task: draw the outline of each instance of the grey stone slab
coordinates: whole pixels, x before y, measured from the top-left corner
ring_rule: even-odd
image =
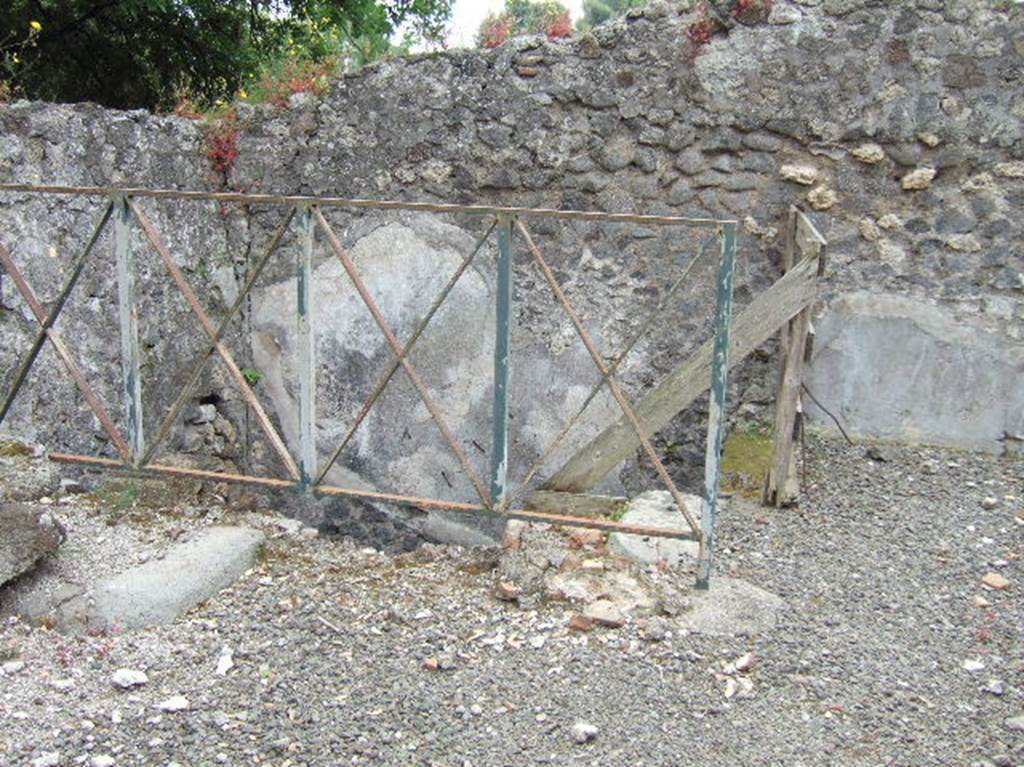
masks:
[[[241,527],[211,527],[204,530],[193,539],[170,549],[162,559],[150,561],[97,584],[83,595],[62,605],[57,612],[59,626],[64,630],[74,630],[89,626],[118,626],[129,629],[169,623],[190,608],[214,595],[232,583],[254,563],[264,539],[263,533],[253,529]]]
[[[740,579],[719,576],[711,578],[709,590],[695,591],[691,598],[692,609],[678,618],[680,626],[693,632],[710,635],[743,636],[762,634],[771,630],[776,624],[779,612],[786,606],[780,597]]]
[[[699,546],[698,542],[619,533],[615,532],[609,536],[609,549],[642,564],[652,564],[662,559],[671,566],[696,562]],[[625,523],[678,530],[688,530],[689,526],[667,491],[648,491],[632,499],[621,521]],[[684,495],[683,499],[687,508],[697,521],[701,518],[701,498],[693,495]]]

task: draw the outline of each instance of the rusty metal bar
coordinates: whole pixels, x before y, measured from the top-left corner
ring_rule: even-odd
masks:
[[[320,485],[356,432],[394,375],[401,366],[401,362],[410,352],[435,315],[488,239],[497,224],[493,222],[482,237],[478,239],[475,246],[449,279],[446,285],[417,326],[404,347],[401,356],[394,356],[388,368],[380,378],[341,442],[324,464],[314,484]]]
[[[76,384],[125,463],[132,463],[132,454],[129,445],[117,428],[105,407],[74,361],[62,338],[55,328],[50,327],[46,331],[47,337],[66,368],[68,373]],[[14,263],[10,253],[4,245],[0,244],[0,261],[14,282],[17,289],[40,324],[45,324],[47,317],[45,310],[20,271]]]
[[[725,221],[718,219],[554,209],[395,201],[389,201],[327,197],[158,189],[52,185],[6,183],[0,185],[0,192],[25,192],[30,193],[105,196],[119,194],[131,197],[192,200],[207,200],[256,204],[314,205],[320,207],[339,207],[373,209],[424,211],[437,213],[558,218],[562,219],[607,222],[633,223],[649,225],[686,225],[699,227],[716,228]]]
[[[737,227],[733,224],[722,226],[722,255],[719,269],[716,314],[716,326],[706,447],[704,496],[702,502],[702,531],[698,556],[697,588],[706,590],[709,586],[714,537],[714,525],[717,509],[720,475],[720,465],[725,429],[725,412],[734,268],[736,248]]]
[[[353,497],[359,499],[424,508],[511,518],[533,522],[589,528],[637,535],[692,540],[696,540],[696,535],[691,531],[628,524],[609,520],[553,514],[522,509],[511,509],[504,513],[496,511],[489,506],[332,486],[320,486],[313,491],[320,495]],[[119,470],[137,476],[169,476],[252,485],[279,490],[300,490],[300,483],[279,479],[190,469],[154,464],[139,468],[98,457],[52,452],[49,456],[52,461]]]
[[[161,423],[141,462],[143,466],[151,462],[160,446],[166,438],[179,414],[187,403],[199,382],[206,363],[215,352],[217,343],[221,340],[260,276],[287,230],[295,214],[295,208],[290,208],[285,218],[273,235],[271,240],[253,269],[231,307],[222,319],[215,335],[205,349],[195,357],[189,378]]]
[[[546,261],[534,242],[529,232],[521,221],[517,221],[517,226],[555,296],[566,312],[598,370],[607,381],[610,391],[634,429],[648,458],[671,495],[678,508],[694,533],[698,533],[700,526],[686,507],[681,494],[662,463],[639,422],[633,409],[621,389],[616,377],[609,371],[596,347]]]
[[[216,351],[224,363],[233,381],[253,411],[259,424],[284,464],[290,476],[297,480],[300,476],[299,469],[280,436],[253,392],[230,352],[217,338],[217,330],[206,313],[193,290],[150,220],[134,200],[129,199],[129,204],[149,242],[159,254],[168,272],[199,321],[205,333],[215,345]]]
[[[39,353],[47,337],[47,331],[54,326],[68,299],[84,269],[85,264],[110,218],[113,210],[113,205],[108,203],[85,248],[72,264],[69,275],[62,289],[38,331],[28,352],[16,372],[9,392],[0,406],[0,424],[4,420]]]
[[[141,355],[138,336],[138,312],[135,295],[135,268],[131,244],[130,223],[132,214],[127,201],[123,196],[113,196],[112,201],[114,208],[114,243],[117,278],[118,309],[121,352],[122,379],[124,395],[125,419],[134,464],[138,465],[143,456],[145,447],[141,374]]]
[[[400,358],[401,363],[436,425],[444,437],[475,488],[482,502],[489,507],[493,505],[490,493],[451,431],[443,414],[434,401],[414,366],[404,355],[402,346],[359,274],[350,256],[340,242],[319,208],[314,206],[312,212],[321,228],[327,236],[329,243],[353,283],[363,302],[367,307],[395,355]]]
[[[561,431],[529,468],[524,478],[517,489],[505,502],[508,507],[515,506],[529,489],[529,484],[545,464],[586,411],[590,404],[607,381],[607,375],[601,375],[576,413],[566,422]],[[683,284],[693,269],[707,251],[709,245],[717,238],[712,234],[700,247],[697,254],[671,286],[669,290],[633,335],[608,366],[608,375],[614,374],[635,345],[657,319],[661,316],[661,312]]]

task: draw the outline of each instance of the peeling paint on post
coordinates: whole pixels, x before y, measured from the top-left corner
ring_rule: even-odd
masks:
[[[299,381],[299,446],[300,482],[307,491],[312,489],[312,479],[317,475],[317,464],[315,425],[315,342],[311,312],[311,297],[313,249],[315,234],[315,223],[309,205],[299,209],[298,217],[301,245],[296,264],[297,364],[297,373]]]
[[[509,217],[501,216],[497,227],[498,249],[495,345],[493,398],[493,437],[491,471],[491,493],[495,506],[500,505],[505,495],[507,487],[508,440],[508,402],[510,330],[512,287],[511,221]]]
[[[115,243],[123,382],[125,395],[126,423],[133,464],[139,465],[144,454],[144,438],[139,344],[138,337],[138,312],[135,299],[135,285],[134,262],[130,240],[130,223],[132,215],[125,196],[114,196],[112,200],[114,208]]]
[[[697,588],[704,589],[709,588],[714,536],[714,525],[718,499],[721,455],[724,438],[726,393],[731,319],[732,289],[736,248],[737,222],[724,222],[722,226],[722,253],[718,278],[715,323],[716,328],[712,362],[712,375],[705,463],[705,484],[702,502],[701,537],[698,559]]]

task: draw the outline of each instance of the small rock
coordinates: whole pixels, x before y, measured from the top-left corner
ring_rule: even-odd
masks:
[[[829,187],[822,185],[814,188],[807,193],[806,198],[813,209],[821,211],[830,209],[838,203],[839,199],[837,193]]]
[[[792,6],[779,4],[772,6],[768,16],[768,23],[772,25],[787,25],[799,22],[802,17],[800,10]]]
[[[982,579],[982,583],[989,588],[996,590],[1004,590],[1008,588],[1010,584],[1010,581],[998,573],[992,572],[988,572]]]
[[[985,668],[985,664],[979,659],[968,659],[963,661],[962,668],[970,673],[979,672]]]
[[[869,447],[865,452],[865,457],[877,462],[889,462],[891,459],[889,452],[877,447]]]
[[[71,679],[58,679],[52,681],[50,685],[55,690],[62,692],[67,692],[71,690],[75,687],[75,682]]]
[[[584,607],[584,617],[588,618],[594,623],[603,626],[613,628],[619,628],[625,624],[626,619],[619,607],[613,603],[607,600],[598,600]]]
[[[188,709],[190,705],[188,699],[181,695],[175,695],[157,704],[156,708],[165,712],[180,712]]]
[[[938,146],[941,142],[940,137],[933,133],[927,132],[919,132],[917,135],[918,140],[927,147],[934,148]]]
[[[21,661],[10,661],[3,663],[0,669],[4,675],[7,675],[17,673],[21,671],[25,668],[25,663]]]
[[[218,659],[215,671],[215,675],[224,676],[234,666],[233,657],[233,652],[230,647],[224,646]]]
[[[453,670],[456,666],[455,656],[450,653],[441,653],[437,659],[439,671],[448,671]]]
[[[979,595],[974,597],[974,602],[975,606],[980,607],[987,607],[991,605],[991,602],[982,596]]]
[[[818,178],[818,170],[812,166],[794,165],[783,165],[780,169],[780,174],[783,179],[789,181],[802,185],[809,186],[813,185]]]
[[[59,752],[45,752],[31,761],[32,767],[57,767],[61,761]]]
[[[112,767],[117,763],[111,755],[101,754],[92,757],[89,762],[90,767]]]
[[[884,160],[886,156],[882,147],[874,143],[866,143],[855,148],[851,152],[856,159],[866,164],[876,164]]]
[[[521,591],[517,585],[508,581],[499,581],[496,586],[494,591],[495,595],[499,600],[511,602],[517,601],[521,595]]]
[[[81,494],[86,492],[86,489],[78,480],[69,478],[64,478],[60,480],[60,490],[62,494]]]
[[[934,168],[926,167],[920,167],[904,175],[901,181],[902,188],[909,191],[926,189],[930,187],[935,177],[937,172]]]
[[[1007,685],[1003,680],[990,679],[983,689],[983,691],[997,696],[1002,696],[1006,694],[1007,690]]]
[[[590,631],[592,628],[594,623],[592,619],[582,614],[576,613],[571,616],[568,625],[569,630],[582,631]]]
[[[1000,501],[997,498],[989,496],[981,500],[980,504],[983,509],[987,510],[991,510],[997,507]]]
[[[577,722],[571,727],[570,734],[573,742],[577,744],[582,744],[594,740],[599,735],[599,730],[596,726],[586,722]]]
[[[1004,724],[1008,729],[1016,731],[1024,731],[1024,715],[1020,715],[1013,717],[1009,717],[1004,720]]]
[[[436,657],[430,656],[425,659],[423,663],[424,667],[425,668],[430,671],[438,671],[440,668],[438,660]]]
[[[996,175],[1005,178],[1024,178],[1024,161],[1015,161],[1013,162],[999,163],[994,168]]]
[[[515,550],[521,548],[523,531],[527,528],[528,523],[522,520],[509,520],[506,524],[502,542],[504,548]]]
[[[660,617],[654,617],[648,620],[643,633],[644,637],[647,641],[656,642],[663,641],[668,637],[670,629],[670,625],[668,621]]]
[[[756,664],[756,656],[752,653],[746,653],[738,659],[734,664],[735,670],[741,673],[745,673],[753,669]]]
[[[145,685],[149,682],[148,677],[144,672],[125,668],[116,670],[110,679],[114,686],[124,689]]]

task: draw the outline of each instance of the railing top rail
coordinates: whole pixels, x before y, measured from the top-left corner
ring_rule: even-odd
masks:
[[[441,213],[552,218],[617,223],[632,223],[654,225],[681,225],[714,228],[724,224],[736,224],[734,219],[701,218],[541,208],[511,207],[404,201],[359,199],[294,195],[286,195],[120,187],[74,186],[16,183],[2,183],[0,192],[18,192],[40,194],[94,196],[123,196],[261,204],[298,206],[313,205],[324,207],[421,211]]]

